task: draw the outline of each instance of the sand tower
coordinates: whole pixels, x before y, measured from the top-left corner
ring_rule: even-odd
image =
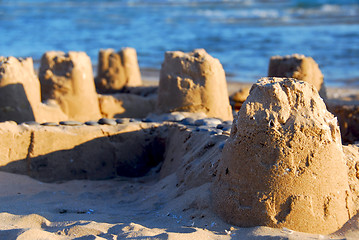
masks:
[[[269,77],[283,77],[294,78],[313,84],[319,92],[319,94],[325,101],[326,97],[326,91],[323,79],[323,75],[318,65],[313,58],[302,55],[296,54],[285,56],[284,57],[280,56],[275,56],[271,57],[269,65],[268,74]]]
[[[58,103],[65,114],[67,114],[70,119],[81,121],[97,119],[101,117],[99,108],[99,104],[94,82],[92,66],[90,58],[83,52],[70,52],[66,54],[62,52],[51,51],[46,53],[42,56],[39,75],[41,86],[42,100],[53,99]]]
[[[34,109],[32,108],[40,103],[40,84],[34,72],[33,66],[33,62],[31,58],[23,59],[18,59],[14,57],[0,57],[0,106],[1,112],[0,119],[1,121],[12,120],[19,122],[30,121],[35,120]]]
[[[252,86],[249,96],[240,110],[232,129],[231,135],[224,147],[222,158],[219,167],[219,172],[212,188],[212,199],[215,211],[229,223],[246,227],[262,225],[272,227],[284,227],[303,232],[327,234],[336,231],[352,216],[352,199],[348,184],[347,168],[344,160],[339,129],[336,118],[326,110],[326,106],[313,86],[302,81],[285,78],[263,78]]]
[[[123,48],[123,49],[117,53],[112,49],[107,49],[99,51],[98,68],[98,75],[96,78],[96,87],[100,90],[104,92],[111,92],[115,91],[120,90],[125,87],[133,87],[142,85],[141,75],[138,63],[136,50],[132,48]]]
[[[32,58],[28,58],[24,59],[12,57],[0,57],[0,121],[12,120],[18,122],[18,123],[35,120],[41,122],[43,121],[66,120],[67,116],[62,112],[58,105],[54,104],[47,104],[41,103],[40,87],[40,83],[34,71],[33,62]]]
[[[185,53],[177,51],[165,53],[165,58],[161,68],[157,109],[160,112],[186,111],[191,112],[204,112],[210,117],[220,118],[223,120],[232,120],[232,111],[230,107],[224,70],[218,59],[213,58],[203,49],[198,49],[189,53]]]

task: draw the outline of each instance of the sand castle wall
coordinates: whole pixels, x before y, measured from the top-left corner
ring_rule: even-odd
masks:
[[[84,125],[76,126],[52,126],[30,125],[24,124],[18,125],[13,122],[0,123],[0,134],[3,140],[0,145],[1,170],[21,174],[25,174],[42,181],[49,182],[62,180],[79,179],[106,179],[120,175],[133,177],[143,175],[152,167],[156,165],[162,160],[163,148],[161,141],[161,134],[154,135],[152,128],[156,125],[151,123],[143,124],[112,125],[89,126]]]
[[[314,88],[304,82],[292,79],[270,78],[265,78],[253,85],[249,96],[242,107],[233,125],[231,135],[224,148],[222,157],[219,167],[219,175],[212,189],[214,209],[229,223],[245,227],[262,225],[273,227],[284,227],[299,231],[314,233],[330,233],[336,231],[353,215],[352,198],[348,183],[348,174],[343,155],[339,129],[336,118],[326,110],[326,106]]]
[[[164,61],[161,67],[158,97],[157,111],[162,112],[184,111],[193,112],[204,112],[210,117],[220,118],[223,120],[229,120],[233,119],[232,112],[229,102],[227,89],[227,85],[223,68],[218,59],[213,58],[203,49],[197,49],[190,53],[185,53],[177,51],[173,52],[166,52]]]
[[[324,83],[324,78],[322,73],[318,65],[313,58],[302,55],[296,54],[286,56],[274,56],[270,58],[268,73],[268,77],[282,77],[295,78],[309,83],[314,85],[319,92],[319,94],[323,99],[327,99]]]
[[[66,115],[73,120],[83,121],[100,118],[101,116],[99,108],[99,104],[94,82],[91,60],[84,52],[70,52],[68,53],[51,51],[46,53],[42,56],[39,74],[41,89],[42,100],[46,100],[51,99],[56,101]]]
[[[37,179],[48,182],[76,179],[105,179],[120,176],[136,177],[144,175],[153,167],[163,161],[159,177],[163,178],[178,171],[178,183],[184,187],[189,188],[210,182],[216,169],[212,164],[217,164],[220,149],[217,145],[227,138],[227,135],[218,134],[214,135],[208,131],[194,131],[197,126],[185,126],[174,122],[158,123],[130,122],[126,123],[111,125],[94,125],[90,126],[79,123],[57,126],[49,126],[22,124],[18,125],[13,122],[0,123],[0,134],[3,140],[0,144],[0,170],[14,173],[25,174]]]
[[[103,92],[111,92],[120,90],[126,87],[133,87],[142,85],[141,75],[138,63],[136,50],[132,48],[124,48],[117,53],[112,49],[107,49],[99,51],[98,66],[98,74],[95,80],[97,89]]]

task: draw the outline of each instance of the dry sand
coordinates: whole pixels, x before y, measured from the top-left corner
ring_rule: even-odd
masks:
[[[240,228],[223,223],[208,208],[196,209],[197,202],[208,201],[208,183],[189,190],[180,195],[177,194],[176,181],[176,176],[173,174],[159,181],[155,179],[118,179],[102,181],[93,181],[79,180],[53,184],[42,183],[25,176],[0,172],[1,185],[0,190],[1,211],[0,216],[0,239],[7,239],[163,239],[327,239],[331,237],[319,235],[295,232],[288,229],[274,229],[266,227]],[[349,229],[341,235],[332,238],[341,239],[345,236],[354,239],[359,233],[359,227],[357,219]]]

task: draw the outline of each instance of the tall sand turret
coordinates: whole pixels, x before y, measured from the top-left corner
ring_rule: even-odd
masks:
[[[111,92],[120,90],[126,87],[134,87],[142,85],[140,70],[138,63],[136,49],[127,47],[116,53],[113,49],[107,49],[99,51],[98,68],[98,75],[96,78],[96,86],[100,91],[105,92]]]
[[[220,118],[223,120],[232,120],[233,118],[228,96],[226,79],[224,70],[218,59],[213,58],[203,49],[198,49],[189,53],[185,53],[178,51],[170,52],[166,52],[164,61],[161,67],[157,109],[160,112],[186,111],[191,112],[202,112],[206,114],[210,117]]]
[[[239,226],[248,227],[260,225],[279,228],[284,227],[303,232],[327,234],[337,230],[353,215],[351,194],[348,184],[348,171],[344,160],[339,127],[336,119],[326,108],[316,89],[312,85],[294,79],[282,78],[263,78],[252,86],[249,97],[245,101],[236,118],[232,127],[231,135],[224,147],[217,177],[212,188],[213,206],[216,212],[226,221]]]
[[[41,92],[43,100],[53,99],[59,104],[63,112],[68,115],[69,118],[73,120],[83,121],[100,118],[101,116],[99,108],[99,104],[94,82],[92,66],[90,58],[83,52],[70,52],[66,54],[62,52],[51,51],[46,53],[42,56],[39,75],[41,86]]]

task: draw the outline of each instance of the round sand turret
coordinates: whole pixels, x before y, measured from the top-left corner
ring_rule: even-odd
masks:
[[[39,75],[41,86],[41,94],[43,100],[54,99],[60,106],[63,112],[68,115],[69,119],[80,121],[84,121],[93,119],[97,119],[101,117],[99,106],[98,98],[95,87],[91,61],[85,52],[70,52],[68,53],[51,51],[46,53],[42,57]]]
[[[322,73],[318,65],[313,58],[298,54],[292,54],[294,55],[282,56],[275,56],[271,57],[268,70],[268,77],[283,77],[294,78],[313,84],[319,92],[320,96],[324,99],[326,99],[326,90],[324,84],[324,78]]]
[[[284,78],[263,78],[252,86],[249,96],[240,110],[233,124],[231,135],[224,148],[218,174],[212,189],[213,205],[216,212],[229,223],[245,227],[257,226],[282,227],[305,232],[327,234],[338,230],[352,215],[352,199],[348,184],[347,168],[344,160],[339,129],[336,118],[328,112],[324,103],[313,86],[302,81]]]
[[[58,105],[41,103],[40,87],[40,83],[34,71],[32,58],[26,58],[26,59],[11,57],[0,57],[0,121],[12,120],[19,123],[27,121],[55,121],[66,120],[67,116],[62,112]]]
[[[33,62],[31,58],[23,59],[18,59],[14,57],[0,57],[0,108],[0,121],[12,120],[19,122],[35,120],[35,116],[32,108],[40,103],[40,84],[34,72],[33,66]]]
[[[160,76],[157,110],[160,112],[186,111],[191,112],[204,112],[210,117],[220,118],[224,120],[233,120],[232,111],[229,102],[225,73],[218,59],[213,58],[203,49],[198,49],[188,53],[184,53],[179,51],[169,52],[165,52],[165,59],[162,65]]]
[[[142,85],[140,70],[138,63],[136,49],[127,47],[122,49],[117,53],[112,49],[100,50],[99,54],[98,65],[98,75],[96,78],[96,87],[103,92],[109,92],[116,91],[120,90],[125,87],[133,87]]]

